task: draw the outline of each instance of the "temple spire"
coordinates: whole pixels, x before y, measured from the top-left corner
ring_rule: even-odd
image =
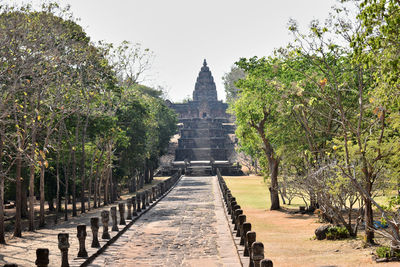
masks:
[[[204,59],[203,64],[200,71],[196,81],[194,93],[193,91],[193,100],[196,101],[217,101],[217,95],[216,86],[213,77],[209,68],[207,65],[207,63],[206,59]]]

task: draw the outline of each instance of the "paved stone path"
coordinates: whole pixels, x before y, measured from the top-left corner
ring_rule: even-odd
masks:
[[[105,250],[90,266],[205,266],[209,267],[216,266],[241,266],[240,260],[229,229],[228,222],[225,216],[223,205],[216,177],[183,177],[175,188],[162,200],[137,221],[112,245]]]

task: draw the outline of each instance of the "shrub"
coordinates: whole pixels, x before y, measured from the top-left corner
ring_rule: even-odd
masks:
[[[347,228],[343,227],[337,227],[337,230],[339,238],[348,238],[350,234]]]
[[[386,258],[390,257],[390,248],[386,246],[381,246],[376,249],[376,252],[379,258]]]
[[[349,232],[345,227],[335,226],[329,228],[327,233],[326,236],[328,240],[334,240],[348,238],[349,236]]]

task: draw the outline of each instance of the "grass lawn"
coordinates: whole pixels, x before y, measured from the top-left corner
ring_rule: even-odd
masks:
[[[270,205],[271,205],[270,194],[268,189],[268,185],[264,182],[262,177],[258,176],[224,176],[225,181],[230,189],[235,192],[235,196],[240,204],[247,207],[255,209],[269,209]],[[281,200],[281,206],[288,208],[296,208],[299,206],[304,206],[305,204],[301,198],[296,197],[292,200],[291,205],[283,205]]]
[[[233,195],[243,210],[248,222],[252,223],[252,230],[256,232],[257,240],[263,242],[265,250],[265,257],[271,259],[275,266],[376,266],[377,264],[372,261],[371,252],[375,250],[374,248],[362,248],[362,243],[360,238],[347,240],[333,241],[327,240],[319,241],[313,239],[315,229],[320,226],[315,215],[299,214],[293,214],[283,211],[269,211],[270,201],[269,190],[262,177],[254,176],[231,177],[225,176],[225,180]],[[282,205],[285,207],[297,209],[297,205],[305,205],[301,199],[295,199],[292,206]],[[397,263],[381,263],[377,266],[398,266]]]

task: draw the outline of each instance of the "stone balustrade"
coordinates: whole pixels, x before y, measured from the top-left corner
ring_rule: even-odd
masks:
[[[36,266],[41,267],[47,267],[49,263],[49,250],[46,248],[38,248],[36,251],[36,260],[35,262]]]
[[[73,266],[87,266],[100,253],[108,246],[112,243],[143,214],[160,200],[177,182],[182,175],[178,173],[154,186],[148,190],[141,192],[123,202],[118,203],[120,221],[120,225],[124,225],[122,229],[118,229],[117,214],[117,207],[111,207],[109,211],[104,209],[101,213],[102,231],[102,237],[101,245],[98,239],[100,217],[94,217],[90,218],[90,225],[92,233],[91,248],[96,248],[89,253],[86,249],[87,233],[85,224],[77,225],[77,232],[76,236],[79,242],[79,250]],[[58,239],[58,247],[61,252],[61,267],[70,267],[68,255],[70,246],[69,239],[69,233],[59,233],[57,237]],[[41,267],[54,266],[49,261],[49,248],[38,248],[36,251],[36,258],[35,265]],[[110,212],[113,224],[112,231],[119,232],[111,237],[109,231]],[[127,205],[128,213],[125,219],[125,204]],[[18,266],[14,264],[7,264],[4,266]],[[133,208],[132,213],[130,208]],[[82,258],[84,262],[80,261]]]
[[[241,207],[226,184],[226,183],[218,168],[217,171],[217,175],[221,191],[228,215],[230,215],[231,221],[234,226],[233,229],[233,235],[240,238],[239,244],[244,247],[243,254],[244,257],[249,257],[249,267],[273,267],[273,262],[269,259],[264,259],[264,247],[263,243],[256,241],[256,232],[252,231],[251,223],[246,221],[246,216],[241,208]]]

